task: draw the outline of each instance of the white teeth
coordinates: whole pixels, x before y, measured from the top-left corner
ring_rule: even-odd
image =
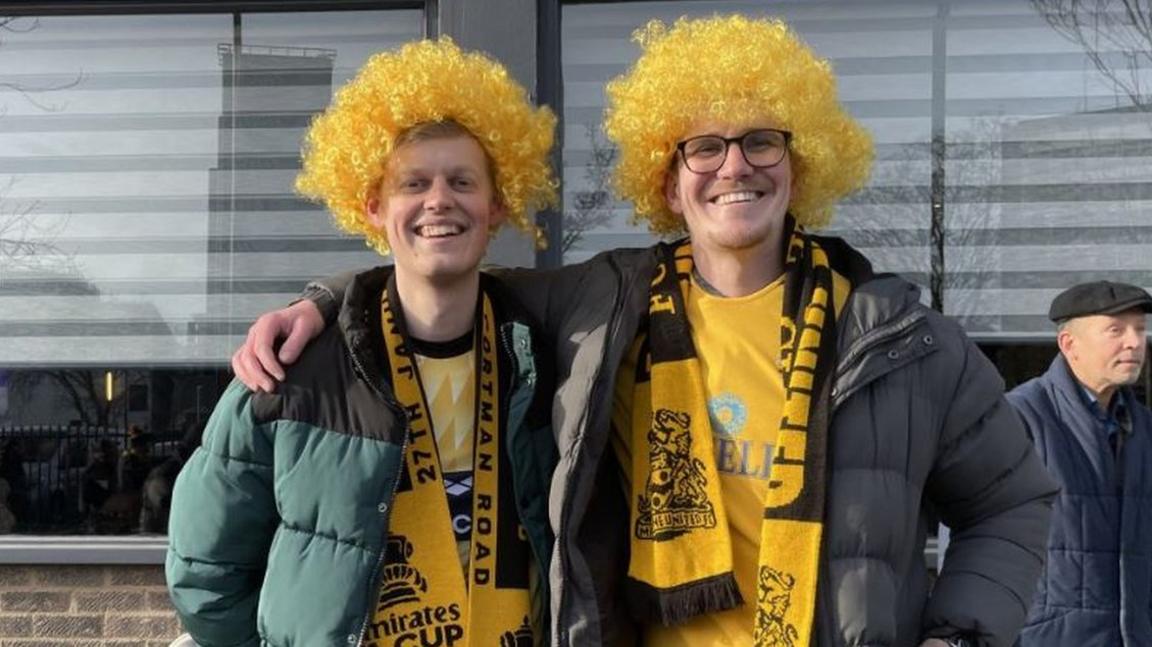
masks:
[[[460,234],[464,230],[459,225],[449,224],[438,224],[436,225],[421,225],[416,228],[416,233],[422,237],[431,238],[451,236]]]
[[[720,205],[725,205],[738,202],[748,202],[756,200],[759,194],[753,191],[741,191],[723,194],[713,199],[714,203]]]

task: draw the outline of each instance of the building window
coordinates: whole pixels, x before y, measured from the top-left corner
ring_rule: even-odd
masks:
[[[197,441],[208,413],[227,383],[227,359],[256,315],[293,299],[308,278],[380,262],[361,240],[338,234],[323,210],[292,195],[301,137],[311,118],[373,53],[421,36],[423,19],[421,10],[0,17],[0,364],[0,462],[12,524],[0,510],[0,531],[21,533],[116,534],[164,532],[164,503],[175,465]]]

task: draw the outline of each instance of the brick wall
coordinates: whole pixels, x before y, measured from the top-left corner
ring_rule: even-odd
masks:
[[[181,631],[169,601],[161,565],[135,566],[108,566],[0,565],[0,647],[166,647]]]

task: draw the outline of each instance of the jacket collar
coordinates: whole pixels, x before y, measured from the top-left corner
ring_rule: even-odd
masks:
[[[378,346],[379,332],[375,329],[379,322],[379,309],[380,297],[393,270],[392,266],[378,266],[354,275],[346,290],[337,318],[338,328],[351,354],[354,364],[364,374],[360,376],[371,384],[378,385],[386,384],[384,377],[384,369],[379,360]]]
[[[384,369],[378,349],[380,336],[379,325],[379,309],[380,297],[394,269],[391,265],[375,267],[354,275],[347,288],[337,318],[337,324],[354,361],[365,373],[362,377],[376,384],[384,384]],[[499,328],[514,324],[523,324],[530,332],[539,328],[527,313],[508,293],[499,279],[481,271],[480,276],[480,289],[491,298]]]
[[[1075,377],[1062,354],[1057,353],[1045,374],[1044,379],[1053,393],[1053,401],[1059,403],[1057,415],[1068,421],[1070,427],[1092,429],[1098,426],[1098,416],[1090,409],[1088,397],[1083,386]],[[1116,390],[1114,407],[1123,408],[1131,415],[1135,401],[1134,395],[1129,387],[1123,386]]]
[[[374,321],[368,309],[378,307],[380,296],[394,270],[393,265],[375,267],[354,275],[347,287],[337,318],[337,322],[346,341],[351,349],[362,343],[366,336],[378,334],[373,328]],[[523,323],[531,328],[536,328],[529,316],[507,292],[500,280],[482,271],[480,275],[481,290],[492,298],[498,321]]]
[[[852,290],[842,312],[837,319],[839,352],[842,357],[851,351],[858,341],[871,333],[899,323],[920,309],[920,289],[900,276],[890,273],[875,273],[871,264],[865,256],[839,237],[812,236],[827,253],[832,269],[851,282]]]
[[[1092,466],[1092,470],[1106,483],[1116,479],[1116,466],[1107,457],[1112,453],[1103,449],[1109,447],[1103,424],[1091,410],[1078,382],[1061,354],[1057,354],[1047,372],[1042,376],[1041,381],[1048,392],[1048,398],[1052,405],[1053,414],[1065,433],[1084,449],[1084,454]],[[1135,399],[1130,389],[1122,386],[1114,397],[1123,398],[1123,403],[1131,415],[1138,415],[1134,409]],[[1125,457],[1126,462],[1133,459]],[[1127,429],[1133,429],[1130,424]]]
[[[899,276],[892,274],[880,274],[861,284],[853,284],[853,289],[838,319],[840,353],[845,355],[859,340],[876,331],[881,330],[916,313],[922,317],[923,313],[920,307],[920,289]]]

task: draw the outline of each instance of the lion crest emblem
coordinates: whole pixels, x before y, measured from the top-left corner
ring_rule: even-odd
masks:
[[[661,541],[672,539],[693,529],[716,527],[716,518],[713,506],[708,497],[704,462],[691,455],[692,438],[690,432],[691,417],[687,412],[659,409],[653,415],[653,424],[647,435],[648,445],[649,471],[643,494],[638,495],[638,517],[635,530],[637,538]]]

